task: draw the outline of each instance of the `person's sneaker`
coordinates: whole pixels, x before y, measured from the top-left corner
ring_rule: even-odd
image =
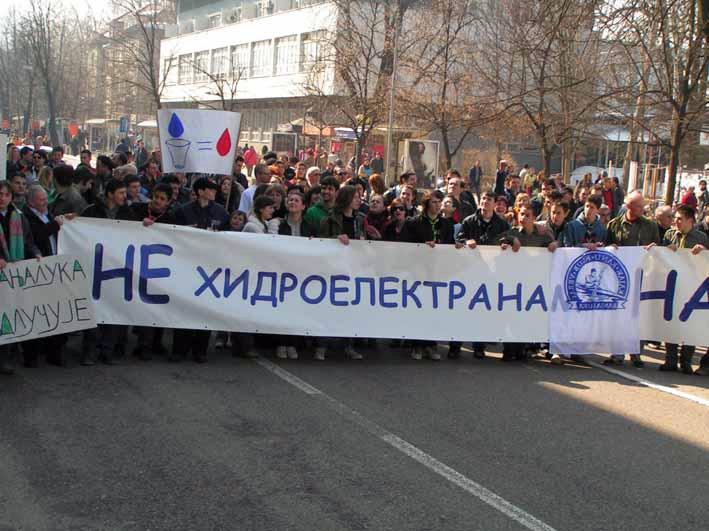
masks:
[[[133,356],[143,361],[149,361],[152,359],[149,353],[142,347],[137,347],[132,352]]]
[[[608,365],[610,366],[618,364],[618,365],[622,364],[622,360],[617,360],[613,357],[611,355],[611,357],[604,359],[602,362],[603,365]]]
[[[326,348],[324,347],[317,347],[314,352],[313,359],[320,361],[324,361],[325,359]]]
[[[13,375],[14,373],[14,369],[8,365],[3,363],[4,364],[0,364],[0,375]]]
[[[460,350],[458,349],[450,349],[449,347],[449,350],[447,354],[447,358],[450,359],[459,359],[460,357]]]
[[[359,360],[363,359],[363,356],[352,348],[353,347],[346,347],[345,350],[345,354],[349,359],[354,360]]]
[[[699,367],[698,369],[694,371],[695,376],[696,375],[703,376],[709,376],[709,367]]]
[[[688,375],[692,375],[694,374],[694,370],[693,370],[691,365],[682,365],[681,368],[681,372],[684,374]]]
[[[637,368],[640,368],[644,367],[644,363],[640,357],[639,355],[634,355],[632,356],[631,357],[633,366]]]
[[[202,355],[197,355],[193,356],[193,359],[195,363],[202,364],[207,363],[208,359],[206,354],[200,354]]]
[[[250,349],[246,352],[245,357],[249,359],[253,359],[258,358],[258,353],[257,351],[253,349]]]
[[[225,343],[223,339],[219,338],[215,340],[215,348],[218,349],[222,349],[225,345]]]
[[[297,360],[299,356],[296,347],[292,346],[288,346],[290,347],[287,347],[287,355],[288,359],[295,360]]]
[[[662,372],[675,372],[678,370],[676,365],[673,365],[665,363],[665,364],[659,366],[658,370]]]
[[[432,348],[429,354],[430,359],[433,361],[439,361],[441,360],[441,356],[437,349],[433,348]]]
[[[232,344],[231,336],[230,335],[226,337],[228,338],[227,339],[225,345],[226,348],[232,348],[233,345]]]
[[[286,346],[278,346],[276,350],[276,357],[279,359],[286,359],[288,358]]]
[[[410,357],[414,360],[422,360],[423,356],[421,351],[419,348],[416,348],[412,349]]]
[[[562,357],[558,354],[553,354],[551,357],[551,364],[558,365],[563,365],[564,361]]]
[[[475,350],[473,353],[473,357],[477,359],[484,359],[486,356],[485,352],[482,350]]]

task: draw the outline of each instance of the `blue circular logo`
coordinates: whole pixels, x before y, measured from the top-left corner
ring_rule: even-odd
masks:
[[[615,310],[624,308],[628,300],[630,287],[628,270],[622,262],[614,255],[606,251],[589,251],[576,258],[567,269],[564,280],[565,296],[570,307],[580,311]]]

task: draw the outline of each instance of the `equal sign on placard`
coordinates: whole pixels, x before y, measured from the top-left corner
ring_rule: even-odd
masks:
[[[198,146],[198,150],[213,150],[213,147],[210,146],[214,143],[211,141],[197,141]]]

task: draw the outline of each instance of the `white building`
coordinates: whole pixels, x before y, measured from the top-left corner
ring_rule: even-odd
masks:
[[[161,45],[161,63],[166,81],[161,100],[169,107],[197,107],[207,102],[212,108],[220,108],[224,99],[238,102],[232,109],[242,113],[241,144],[270,145],[271,134],[279,125],[302,119],[307,110],[304,86],[312,76],[312,64],[321,53],[327,33],[335,29],[337,17],[336,6],[326,0],[177,0],[177,27],[169,28]],[[334,91],[333,72],[324,72],[318,79],[319,88],[328,95]]]

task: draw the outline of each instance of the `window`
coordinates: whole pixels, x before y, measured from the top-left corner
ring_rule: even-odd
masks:
[[[214,78],[218,79],[222,79],[226,78],[229,61],[229,48],[225,47],[212,50],[211,67],[211,73]]]
[[[298,69],[298,39],[296,35],[292,36],[279,38],[276,45],[276,74],[287,74],[296,73]]]
[[[165,85],[173,85],[177,82],[176,69],[176,63],[175,58],[170,57],[163,60],[163,69],[160,75],[165,81]]]
[[[192,82],[192,75],[193,71],[192,66],[192,56],[189,54],[179,56],[178,63],[178,84],[188,84]]]
[[[257,0],[256,7],[256,16],[259,17],[269,15],[273,13],[273,2],[270,0]]]
[[[222,15],[221,13],[217,13],[208,16],[208,28],[215,28],[221,26],[222,22]]]
[[[231,77],[235,79],[242,79],[248,76],[249,68],[249,44],[243,44],[231,47]]]
[[[194,76],[195,82],[202,82],[208,80],[209,64],[209,51],[203,51],[195,53],[194,68],[195,71]]]
[[[272,48],[270,39],[253,43],[251,54],[251,76],[265,76],[272,75]]]
[[[304,66],[313,64],[317,61],[322,58],[323,42],[325,38],[325,31],[319,31],[317,32],[307,33],[302,35],[301,48],[301,62]]]

